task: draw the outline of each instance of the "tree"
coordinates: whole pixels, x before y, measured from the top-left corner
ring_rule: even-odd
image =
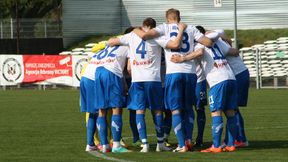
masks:
[[[0,5],[0,18],[7,18],[11,17],[12,18],[16,18],[16,2],[18,1],[18,17],[21,18],[42,18],[44,17],[52,11],[59,9],[61,6],[61,2],[62,0],[1,0]]]

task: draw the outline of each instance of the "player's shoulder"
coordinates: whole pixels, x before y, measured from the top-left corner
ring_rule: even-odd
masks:
[[[205,46],[200,43],[196,42],[195,43],[194,47],[195,51],[197,49],[205,48]]]
[[[199,29],[196,28],[196,26],[189,24],[188,26],[187,24],[186,31],[193,32]]]

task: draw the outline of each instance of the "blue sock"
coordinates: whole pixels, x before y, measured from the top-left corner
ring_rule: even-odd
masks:
[[[232,117],[227,117],[227,128],[228,136],[227,143],[225,143],[229,146],[234,146],[234,143],[237,132],[237,125],[236,127],[237,120],[235,115]]]
[[[171,114],[167,114],[165,111],[165,115],[163,125],[163,130],[165,135],[167,136],[171,135],[170,134],[172,123],[172,121],[171,112],[168,112]]]
[[[161,115],[155,115],[153,116],[154,120],[155,129],[156,129],[157,142],[159,143],[163,143],[164,141],[163,142],[164,138],[164,134],[162,124],[163,126],[163,114],[159,114]]]
[[[136,114],[136,120],[138,132],[142,143],[145,144],[149,143],[148,142],[147,139],[146,126],[145,119],[145,115],[143,114]]]
[[[197,111],[197,122],[198,132],[196,141],[202,143],[203,143],[203,137],[206,121],[206,117],[204,108],[199,108]]]
[[[223,129],[223,121],[222,116],[213,116],[212,119],[212,131],[213,143],[214,147],[219,147],[221,142],[221,137]]]
[[[192,108],[192,107],[190,108],[185,110],[184,114],[184,118],[185,134],[185,139],[192,141],[193,128],[194,124],[194,112]]]
[[[111,125],[113,140],[115,142],[120,142],[121,138],[122,128],[122,115],[112,115],[112,121]]]
[[[107,135],[107,124],[106,117],[102,117],[98,116],[97,121],[97,128],[99,133],[100,139],[100,141],[101,145],[105,145],[108,144]]]
[[[94,139],[94,135],[96,128],[96,121],[97,117],[96,113],[89,113],[89,116],[87,124],[87,144],[91,146],[95,146]]]
[[[137,129],[136,118],[136,110],[130,110],[129,119],[131,120],[129,120],[131,131],[132,129],[133,139],[133,143],[137,142],[139,139],[139,134]]]
[[[238,132],[237,130],[236,140],[239,141],[245,142],[247,141],[244,128],[244,121],[242,116],[239,110],[235,113],[235,114],[237,122]]]
[[[172,117],[172,123],[175,134],[178,141],[179,147],[181,147],[185,146],[184,134],[183,132],[182,123],[182,119],[180,114],[173,114]]]

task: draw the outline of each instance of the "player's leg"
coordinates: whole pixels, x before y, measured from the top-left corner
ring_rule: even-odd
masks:
[[[185,92],[184,101],[185,106],[184,107],[184,118],[185,136],[185,144],[188,150],[191,151],[192,151],[193,144],[192,143],[192,137],[194,125],[194,120],[195,116],[193,108],[193,106],[195,102],[195,88],[197,80],[197,78],[196,74],[183,74],[185,78],[184,82],[185,86],[183,90]]]
[[[141,151],[139,152],[149,152],[149,144],[147,138],[146,126],[145,117],[145,109],[143,110],[136,110],[136,118],[137,128],[139,135],[140,138],[143,145],[143,147]]]
[[[85,112],[94,111],[94,105],[95,104],[91,103],[94,96],[94,92],[93,89],[94,85],[94,81],[84,77],[83,76],[80,82],[80,102],[81,112]],[[96,118],[95,113],[88,113],[89,115],[87,119],[86,126],[87,130],[86,135],[87,133],[87,145],[85,150],[88,151],[92,151],[96,150],[96,147],[93,138],[94,133],[96,128],[95,123]]]
[[[167,110],[165,107],[164,100],[163,98],[162,109],[164,112],[163,126],[164,136],[164,140],[165,146],[170,147],[171,145],[168,141],[169,138],[172,125],[172,115],[170,110]],[[163,96],[164,98],[165,87],[162,87],[162,90]]]
[[[99,148],[98,146],[101,146],[100,143],[99,134],[97,129],[96,128],[94,135],[94,141],[95,145]],[[96,121],[95,121],[97,125],[97,119],[99,114],[97,111],[96,116]],[[101,147],[101,148],[102,148],[103,147]]]
[[[246,70],[240,73],[241,74],[236,75],[237,86],[238,98],[238,106],[242,107],[246,107],[247,105],[248,100],[248,96],[250,80],[250,75],[248,70]],[[235,143],[237,147],[243,147],[248,146],[248,142],[246,137],[244,125],[244,120],[240,111],[240,109],[237,109],[236,114],[238,131],[236,138],[236,142]]]
[[[141,142],[143,143],[143,147],[141,151],[139,152],[149,152],[149,144],[147,138],[146,125],[145,121],[145,117],[146,99],[144,90],[144,86],[143,82],[133,82],[129,90],[128,99],[128,106],[127,106],[129,110],[136,110],[136,122],[137,128]]]
[[[229,151],[230,152],[235,151],[235,148],[234,143],[237,133],[237,119],[235,115],[235,111],[237,108],[237,88],[236,81],[232,80],[230,80],[227,82],[226,89],[226,103],[225,108],[226,106],[225,113],[225,114],[227,118],[227,139],[226,146],[224,149],[225,151]]]
[[[196,119],[197,123],[198,130],[197,137],[195,143],[195,147],[204,145],[203,144],[203,138],[206,121],[205,106],[206,105],[207,105],[206,87],[206,80],[204,80],[196,84],[196,104],[197,120]]]
[[[112,132],[111,131],[111,127],[112,113],[112,109],[107,109],[106,115],[107,127],[107,136],[109,144],[112,146],[113,142]]]
[[[172,114],[170,110],[166,110],[165,107],[164,108],[164,121],[163,126],[164,134],[164,138],[165,146],[170,147],[171,145],[168,140],[170,135],[172,124]],[[162,105],[164,106],[164,104]]]
[[[141,142],[139,140],[139,134],[137,129],[136,118],[136,110],[129,110],[129,122],[133,137],[132,145],[135,146],[141,146]]]
[[[112,130],[113,142],[112,152],[114,153],[118,153],[131,152],[128,150],[124,147],[122,147],[120,143],[122,135],[122,124],[123,126],[122,119],[122,108],[113,108],[112,111],[113,111],[112,115],[111,130]]]
[[[109,152],[110,146],[109,148],[109,143],[107,139],[107,126],[106,113],[106,109],[99,109],[99,115],[97,119],[97,127],[99,134],[100,139],[100,143],[102,146],[102,151],[103,153],[108,152]]]
[[[96,128],[96,120],[97,118],[96,113],[88,113],[89,115],[87,123],[87,146],[89,147],[86,147],[86,151],[91,151],[92,148],[95,148],[94,150],[96,150],[96,148],[94,141],[94,135]]]
[[[111,107],[107,101],[109,100],[109,84],[111,83],[109,79],[110,77],[110,72],[106,69],[104,67],[100,67],[96,69],[95,82],[95,92],[95,101],[96,107],[99,111],[99,114],[97,120],[97,127],[99,134],[100,139],[100,143],[102,146],[102,152],[105,153],[110,151],[111,150],[107,138],[107,120],[106,118],[107,110]]]
[[[201,150],[201,152],[212,152],[217,153],[222,152],[221,143],[221,137],[223,129],[223,123],[222,112],[224,108],[226,99],[225,92],[225,81],[220,83],[219,83],[210,88],[209,97],[210,108],[212,119],[212,139],[213,143],[211,147],[207,149]]]
[[[145,82],[145,92],[148,103],[149,108],[151,109],[154,123],[156,132],[157,142],[156,150],[157,152],[164,151],[168,151],[171,149],[164,145],[164,139],[163,120],[163,113],[162,106],[163,94],[162,89],[161,82]]]
[[[184,130],[183,123],[182,125],[183,119],[181,114],[181,110],[182,110],[184,106],[182,98],[184,97],[182,91],[183,84],[181,82],[182,79],[181,74],[167,74],[165,78],[165,87],[164,98],[165,108],[171,111],[172,117],[172,126],[178,142],[179,146],[174,150],[172,151],[177,152],[186,152],[187,150],[185,144],[185,138],[183,128]]]

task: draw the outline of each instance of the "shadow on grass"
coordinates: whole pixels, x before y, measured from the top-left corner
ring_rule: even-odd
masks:
[[[242,150],[255,150],[272,149],[288,149],[288,141],[281,140],[275,141],[267,141],[262,140],[260,141],[249,141],[249,146],[244,148],[239,148]],[[203,149],[205,149],[211,146],[212,143],[210,142],[204,142],[202,147],[193,147],[193,151],[199,151]],[[139,151],[142,149],[139,147],[128,146],[130,147],[128,148],[134,151]],[[153,152],[156,148],[156,144],[152,143],[150,143],[150,150]],[[171,149],[175,149],[177,147],[177,143],[171,143]]]

